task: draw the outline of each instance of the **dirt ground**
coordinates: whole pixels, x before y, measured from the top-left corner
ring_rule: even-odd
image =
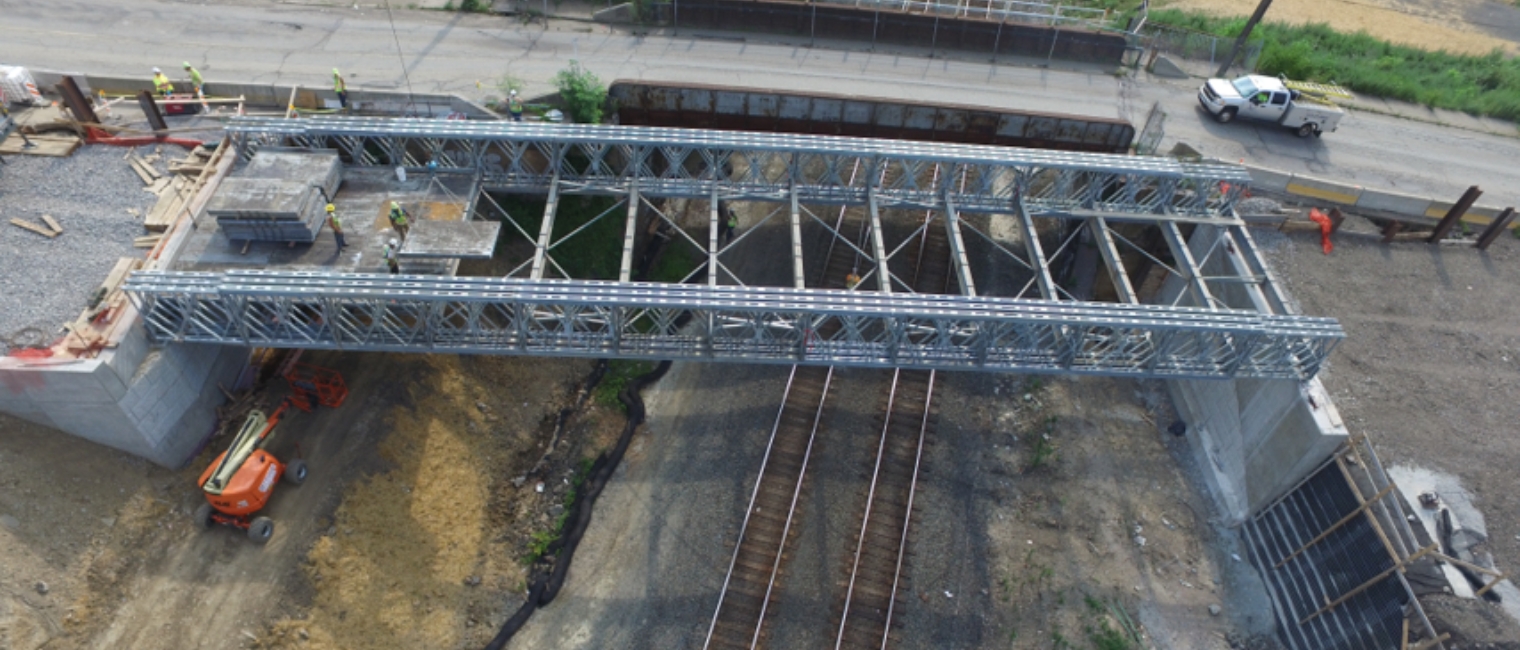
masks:
[[[483,357],[312,354],[306,360],[341,371],[351,393],[342,408],[290,415],[277,430],[273,451],[283,458],[297,453],[309,461],[311,476],[302,486],[279,488],[265,512],[277,522],[273,539],[261,548],[230,529],[196,530],[188,515],[201,501],[194,481],[212,454],[210,449],[181,471],[166,471],[117,452],[0,415],[0,611],[0,648],[34,648],[480,647],[515,605],[523,572],[517,562],[540,515],[513,495],[533,488],[537,480],[512,485],[540,460],[561,406],[569,402],[592,365],[588,361]],[[543,471],[557,470],[553,457]],[[556,457],[579,451],[563,448]]]
[[[1318,237],[1257,229],[1258,240],[1304,313],[1337,317],[1349,336],[1333,352],[1321,376],[1350,430],[1370,435],[1384,464],[1426,467],[1457,476],[1487,521],[1489,548],[1499,569],[1512,572],[1520,565],[1520,495],[1515,492],[1516,467],[1520,467],[1520,440],[1515,436],[1514,423],[1520,420],[1520,403],[1506,397],[1520,390],[1520,335],[1514,325],[1514,307],[1520,295],[1520,240],[1501,236],[1486,253],[1463,247],[1409,242],[1380,245],[1373,227],[1362,219],[1350,218],[1331,255],[1321,253]]]
[[[1293,23],[1324,22],[1344,31],[1363,31],[1395,42],[1429,49],[1471,54],[1485,54],[1497,48],[1512,54],[1520,53],[1520,8],[1497,0],[1276,0],[1267,12],[1266,20]],[[1168,0],[1159,6],[1202,11],[1224,15],[1249,16],[1258,4],[1257,0]]]

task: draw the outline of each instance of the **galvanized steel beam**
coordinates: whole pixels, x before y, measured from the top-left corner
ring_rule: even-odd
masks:
[[[155,343],[182,341],[271,347],[479,354],[515,354],[674,359],[1087,374],[1175,378],[1265,377],[1303,379],[1313,376],[1343,333],[1334,320],[1183,308],[918,294],[555,280],[238,271],[219,273],[134,272],[125,285]]]
[[[1122,258],[1108,228],[1106,220],[1102,217],[1091,217],[1088,221],[1091,232],[1108,271],[1111,282],[1121,302],[1131,304],[1140,302],[1123,264]]]

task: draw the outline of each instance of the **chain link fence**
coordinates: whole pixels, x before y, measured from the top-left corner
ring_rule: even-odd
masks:
[[[1229,55],[1235,39],[1163,24],[1145,23],[1135,35],[1138,44],[1149,51],[1197,62],[1208,62],[1210,77],[1222,60]],[[1248,41],[1236,64],[1237,68],[1247,73],[1253,72],[1263,49],[1263,40]]]

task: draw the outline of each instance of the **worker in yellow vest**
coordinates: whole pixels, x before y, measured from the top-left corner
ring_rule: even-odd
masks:
[[[156,92],[160,95],[166,97],[170,95],[173,89],[171,81],[163,73],[159,67],[153,67],[153,82]]]
[[[519,122],[523,122],[523,114],[524,108],[523,104],[519,98],[517,90],[511,90],[509,94],[508,108],[510,116],[513,121]]]
[[[333,77],[334,89],[342,108],[347,108],[347,99],[346,84],[338,69],[334,67],[333,72]]]
[[[408,215],[398,202],[393,201],[390,208],[389,217],[394,229],[404,241],[409,231]]]
[[[201,73],[186,60],[183,64],[183,68],[189,76],[193,91],[197,97],[204,97],[203,88],[204,82]]]

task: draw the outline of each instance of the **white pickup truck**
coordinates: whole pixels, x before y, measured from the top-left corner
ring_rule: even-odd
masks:
[[[1325,131],[1335,131],[1344,113],[1342,109],[1326,101],[1310,99],[1297,89],[1289,88],[1282,79],[1259,75],[1246,75],[1233,80],[1221,79],[1210,79],[1199,89],[1198,98],[1203,107],[1221,123],[1227,123],[1239,117],[1277,123],[1297,133],[1300,137],[1319,136]]]

